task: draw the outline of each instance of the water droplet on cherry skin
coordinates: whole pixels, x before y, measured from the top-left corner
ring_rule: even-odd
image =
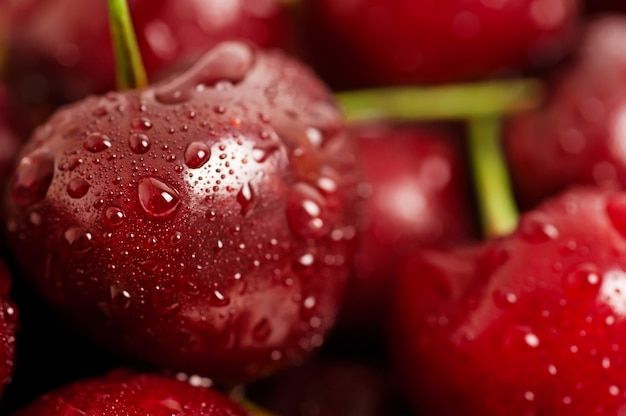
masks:
[[[91,133],[84,139],[83,144],[84,149],[92,153],[98,153],[106,150],[110,148],[112,144],[109,138],[105,135],[101,133]]]
[[[64,239],[69,246],[70,250],[74,253],[86,253],[92,249],[92,234],[80,227],[70,227],[65,231],[64,235]]]
[[[82,178],[78,177],[79,178],[74,178],[69,181],[66,188],[69,196],[76,199],[81,198],[86,195],[90,188],[90,184]]]
[[[518,228],[519,232],[524,240],[530,243],[537,244],[557,239],[559,236],[559,232],[558,228],[549,222],[538,216],[533,214],[527,214],[522,217]]]
[[[171,105],[189,101],[198,90],[197,86],[212,86],[225,81],[236,84],[243,80],[254,62],[254,53],[248,45],[238,42],[223,42],[212,49],[199,59],[194,66],[182,74],[157,88],[155,96],[159,102]]]
[[[139,133],[129,136],[129,146],[132,151],[137,154],[144,154],[150,149],[151,145],[149,138],[144,134]]]
[[[48,149],[37,149],[21,159],[15,170],[11,192],[12,198],[17,204],[24,205],[30,205],[43,199],[47,193],[49,187],[52,181],[54,173],[54,158],[52,152]]]
[[[109,288],[109,295],[111,300],[116,306],[121,307],[125,309],[129,307],[131,302],[131,294],[120,285],[116,283],[117,284],[112,284]]]
[[[329,214],[327,210],[325,198],[314,188],[306,183],[300,182],[293,186],[288,197],[287,212],[287,217],[291,230],[297,235],[307,238],[319,238],[325,235],[330,231],[331,225]]]
[[[241,215],[247,215],[251,211],[254,206],[256,200],[254,191],[250,183],[251,182],[245,182],[237,194],[237,201],[241,207]]]
[[[138,193],[139,201],[143,209],[148,216],[154,218],[166,218],[173,214],[178,208],[181,202],[179,194],[175,189],[156,178],[150,177],[145,177],[140,180],[138,186]]]
[[[210,159],[211,155],[211,151],[206,143],[198,142],[192,142],[186,148],[184,157],[185,163],[188,167],[193,169],[197,169],[203,166]]]
[[[582,300],[586,299],[591,300],[595,299],[600,289],[602,281],[602,275],[598,267],[594,263],[585,262],[573,266],[563,273],[562,283],[565,294],[570,298]]]
[[[125,220],[125,214],[120,208],[116,207],[108,207],[105,212],[106,223],[112,227],[116,227],[122,224]]]

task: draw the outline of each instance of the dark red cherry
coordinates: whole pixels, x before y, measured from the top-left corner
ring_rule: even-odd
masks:
[[[336,88],[352,88],[375,84],[389,84],[447,82],[480,78],[509,73],[523,68],[543,66],[552,63],[567,51],[577,22],[578,4],[577,0],[455,0],[449,1],[427,0],[357,0],[347,1],[325,0],[311,0],[306,3],[308,10],[306,23],[313,61],[318,72]]]
[[[588,14],[600,13],[615,12],[626,12],[626,5],[623,1],[619,0],[586,0],[583,2],[585,11]]]
[[[91,98],[64,108],[38,129],[22,151],[5,202],[8,213],[9,240],[17,260],[41,292],[73,322],[100,342],[151,365],[208,376],[220,382],[238,382],[259,376],[299,360],[320,346],[333,322],[352,259],[357,213],[357,177],[354,143],[345,132],[341,115],[326,88],[303,66],[277,52],[261,53],[240,42],[220,43],[186,73],[146,89]]]
[[[14,162],[21,143],[14,129],[11,111],[9,107],[11,105],[8,101],[4,85],[0,84],[0,188],[3,188]]]
[[[41,396],[32,403],[16,413],[15,416],[71,416],[88,415],[111,416],[143,416],[147,415],[162,416],[178,415],[183,416],[246,416],[247,412],[241,406],[225,396],[203,385],[209,380],[195,379],[186,381],[153,374],[142,374],[120,369],[112,371],[105,376],[77,381]]]
[[[522,216],[518,228],[512,235],[474,247],[449,251],[420,251],[408,261],[399,275],[393,301],[393,352],[398,371],[403,374],[404,389],[408,396],[425,414],[502,415],[618,415],[626,405],[626,353],[623,349],[626,331],[626,193],[596,188],[584,188],[569,191]]]
[[[529,207],[572,184],[598,184],[603,185],[626,184],[626,149],[623,143],[623,135],[626,129],[626,60],[621,47],[626,41],[626,18],[614,16],[594,20],[588,27],[576,61],[554,80],[548,101],[543,107],[529,113],[521,114],[512,119],[506,133],[506,149],[518,199],[523,207]]]
[[[7,62],[8,70],[23,100],[32,103],[54,104],[70,102],[94,93],[103,93],[115,88],[115,67],[106,2],[76,2],[72,0],[25,0],[0,6],[0,12],[6,13],[10,22],[10,47]],[[286,47],[289,39],[285,16],[278,0],[207,1],[185,0],[130,0],[129,5],[143,60],[149,77],[154,79],[167,70],[171,70],[174,62],[183,66],[194,61],[207,50],[221,41],[236,39],[246,40],[263,48]]]
[[[469,240],[475,233],[472,214],[467,171],[455,133],[441,128],[411,125],[388,125],[380,124],[359,126],[352,129],[353,135],[357,138],[364,181],[362,188],[368,199],[364,210],[360,246],[356,256],[353,276],[349,284],[342,317],[350,327],[366,329],[370,334],[376,321],[382,329],[394,269],[403,256],[418,247],[447,245]]]

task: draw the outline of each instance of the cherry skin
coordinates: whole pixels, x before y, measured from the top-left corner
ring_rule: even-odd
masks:
[[[5,386],[10,383],[15,364],[16,335],[18,324],[18,311],[15,304],[10,300],[9,295],[11,284],[11,277],[8,269],[3,260],[0,260],[0,395],[4,390]]]
[[[89,2],[76,2],[72,0],[27,0],[0,6],[0,12],[7,14],[10,25],[10,48],[7,62],[9,71],[22,97],[26,102],[47,105],[71,102],[93,93],[103,93],[115,89],[115,64],[109,27],[109,20],[105,1]],[[172,62],[191,63],[210,48],[225,40],[238,39],[249,41],[264,48],[287,47],[288,38],[286,18],[277,0],[208,1],[186,0],[129,0],[129,6],[142,56],[149,78],[154,79],[171,69]]]
[[[301,359],[322,344],[326,331],[332,326],[354,250],[358,203],[354,143],[345,131],[341,116],[328,90],[308,69],[277,51],[264,53],[237,42],[226,42],[209,51],[190,71],[147,89],[90,98],[61,110],[36,131],[21,153],[6,200],[10,245],[19,264],[45,297],[99,342],[155,366],[204,375],[223,383],[236,383],[263,375]]]
[[[355,0],[351,1],[309,0],[307,4],[308,40],[311,45],[313,66],[334,88],[355,88],[371,85],[447,82],[490,77],[529,67],[550,64],[567,50],[577,21],[578,5],[577,0],[541,0],[447,1],[425,0],[412,1],[396,0]]]
[[[19,148],[21,144],[10,120],[12,117],[9,100],[8,100],[5,86],[0,83],[0,189],[2,189],[9,175]]]
[[[56,416],[79,415],[123,416],[142,416],[146,415],[163,416],[179,415],[184,416],[246,416],[247,412],[238,404],[216,391],[200,386],[195,386],[184,381],[159,375],[135,373],[128,370],[120,369],[101,377],[78,381],[41,396],[29,405],[15,413],[16,416]]]
[[[357,139],[361,164],[368,198],[363,211],[360,244],[355,259],[354,273],[349,283],[343,309],[342,322],[353,329],[360,328],[371,334],[376,322],[383,328],[393,271],[403,256],[417,247],[448,245],[467,241],[475,234],[471,212],[468,208],[472,203],[467,191],[470,186],[466,181],[469,175],[453,132],[442,128],[413,125],[397,125],[374,124],[354,127],[351,132]]]
[[[626,280],[626,193],[598,188],[583,188],[569,191],[523,215],[517,229],[512,235],[476,246],[448,251],[419,252],[407,262],[399,275],[393,305],[393,349],[399,369],[403,374],[408,397],[427,414],[501,415],[520,414],[580,415],[618,414],[626,405],[625,350],[626,304],[623,290]]]
[[[626,151],[623,144],[623,136],[626,126],[626,61],[620,47],[626,40],[626,18],[613,16],[595,20],[589,25],[579,50],[577,60],[553,81],[548,101],[542,108],[515,117],[509,124],[505,138],[505,146],[520,206],[527,208],[573,184],[611,185],[626,184]]]

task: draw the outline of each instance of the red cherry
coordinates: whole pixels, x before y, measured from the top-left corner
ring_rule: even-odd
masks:
[[[407,263],[399,276],[393,304],[394,358],[406,379],[404,385],[409,397],[428,414],[498,415],[525,414],[571,415],[618,414],[626,405],[626,353],[622,347],[625,341],[626,318],[626,239],[626,193],[590,188],[570,191],[523,215],[516,231],[510,236],[474,247],[446,252],[420,252]]]
[[[65,416],[69,415],[134,416],[152,415],[157,416],[169,416],[174,414],[184,416],[246,416],[246,412],[241,406],[216,391],[197,385],[193,385],[187,382],[159,375],[134,373],[127,370],[115,370],[102,377],[78,381],[41,396],[31,404],[16,413],[16,416]]]
[[[349,284],[345,300],[343,318],[349,326],[365,329],[371,334],[376,321],[382,328],[388,300],[388,293],[394,270],[402,257],[418,246],[440,246],[468,241],[475,233],[471,211],[468,207],[472,205],[468,191],[466,167],[453,133],[444,130],[422,126],[384,125],[357,126],[351,130],[358,141],[360,159],[365,183],[362,188],[369,194],[363,214],[363,222],[359,249],[356,254],[354,275]]]
[[[626,41],[626,17],[606,17],[592,22],[588,27],[579,51],[577,61],[557,78],[548,101],[543,108],[515,117],[508,126],[505,145],[518,198],[522,207],[529,207],[573,184],[596,184],[605,185],[626,184],[626,150],[623,144],[623,134],[626,128],[626,60],[620,46]]]
[[[421,83],[455,81],[487,77],[506,73],[528,67],[546,65],[561,57],[568,48],[577,21],[578,5],[577,0],[489,0],[450,1],[360,0],[345,1],[325,0],[311,0],[305,3],[308,7],[308,33],[316,69],[336,88],[355,88],[373,84]]]
[[[56,100],[53,104],[73,101],[95,93],[103,93],[115,88],[115,67],[106,2],[77,2],[73,0],[27,0],[5,5],[0,11],[6,14],[11,24],[9,57],[6,61],[23,99],[48,104],[51,98]],[[264,48],[286,47],[288,41],[286,17],[277,0],[208,1],[188,0],[129,0],[129,6],[143,59],[149,77],[153,79],[172,69],[173,61],[182,66],[193,62],[210,48],[223,41],[233,39],[247,40]]]
[[[298,361],[322,344],[326,331],[332,326],[353,253],[357,208],[357,177],[353,143],[345,132],[341,116],[326,88],[306,68],[278,52],[260,53],[241,43],[223,43],[211,51],[186,73],[150,88],[90,98],[58,111],[48,123],[38,129],[21,154],[6,201],[11,246],[19,263],[46,298],[100,342],[156,366],[205,375],[223,382],[242,382]]]

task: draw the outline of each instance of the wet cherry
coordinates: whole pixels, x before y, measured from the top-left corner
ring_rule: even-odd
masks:
[[[448,251],[420,251],[407,262],[399,276],[393,304],[393,349],[398,368],[406,377],[404,386],[409,398],[427,414],[508,415],[514,410],[516,414],[584,415],[599,414],[617,414],[626,406],[624,367],[626,360],[624,345],[626,265],[624,258],[625,253],[626,195],[621,192],[584,187],[564,193],[522,216],[519,227],[512,235],[476,246]]]
[[[2,393],[6,385],[11,382],[11,378],[15,365],[16,334],[18,325],[18,311],[16,306],[9,297],[11,285],[11,277],[8,269],[3,260],[0,260],[0,393]]]
[[[341,117],[327,90],[306,68],[277,52],[263,53],[239,42],[219,44],[186,73],[143,90],[93,97],[61,110],[36,131],[20,155],[6,200],[10,244],[19,263],[42,293],[72,321],[102,344],[154,366],[202,374],[223,383],[246,381],[298,361],[322,344],[326,331],[332,326],[354,250],[357,215],[357,177],[353,143],[344,130]],[[315,143],[310,138],[313,130],[317,132]]]
[[[153,415],[158,416],[178,415],[183,416],[244,416],[248,414],[241,406],[225,396],[203,385],[203,379],[188,381],[152,374],[143,374],[121,369],[112,371],[105,376],[74,382],[42,396],[15,414],[17,416],[53,416],[86,415],[116,416],[120,415],[133,416]]]

